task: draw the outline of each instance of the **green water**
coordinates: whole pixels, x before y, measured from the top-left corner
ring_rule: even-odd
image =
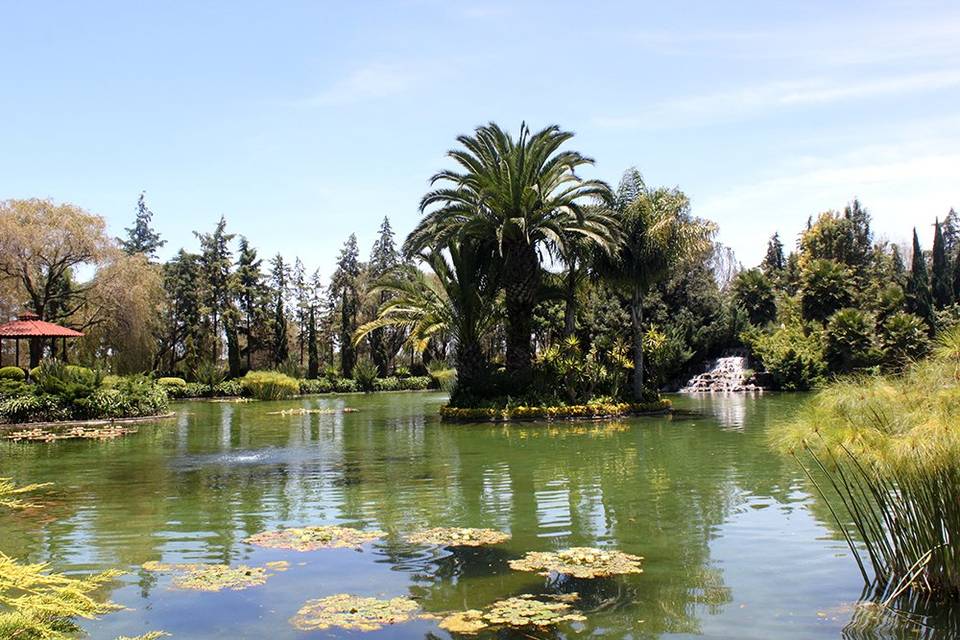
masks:
[[[73,441],[50,444],[0,444],[0,474],[24,482],[54,482],[42,511],[0,515],[0,551],[17,558],[50,562],[58,571],[83,572],[118,567],[131,571],[109,595],[129,609],[83,625],[94,639],[103,640],[158,629],[189,639],[368,637],[373,638],[447,638],[433,621],[421,620],[372,632],[298,632],[287,621],[306,600],[344,592],[381,597],[412,596],[428,613],[477,608],[511,595],[578,591],[588,622],[519,637],[686,638],[690,637],[780,639],[902,637],[844,632],[863,585],[856,566],[796,463],[771,453],[765,440],[769,427],[796,407],[799,396],[675,398],[680,414],[603,423],[526,424],[510,426],[441,424],[434,415],[445,397],[434,393],[401,393],[242,404],[193,402],[175,405],[176,418],[141,427],[138,434],[108,442]],[[646,557],[644,574],[596,581],[557,580],[511,571],[506,562],[531,550],[549,550],[578,545],[615,548]],[[261,586],[237,592],[199,593],[170,589],[170,577],[144,572],[139,566],[146,561],[254,564],[287,559],[292,567]],[[303,553],[255,548],[242,541],[251,534],[279,527],[334,523],[384,530],[394,535],[357,551],[339,549]],[[512,533],[509,543],[485,549],[449,550],[405,544],[396,536],[427,526],[491,527]],[[299,406],[360,409],[357,413],[268,415],[272,411]],[[941,610],[924,637],[938,637],[937,625],[949,625]]]

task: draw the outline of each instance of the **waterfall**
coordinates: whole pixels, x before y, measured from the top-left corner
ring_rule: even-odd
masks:
[[[721,357],[712,362],[707,371],[693,377],[680,391],[684,393],[735,393],[763,391],[762,387],[757,385],[752,379],[752,373],[748,375],[747,362],[746,357],[737,355]]]

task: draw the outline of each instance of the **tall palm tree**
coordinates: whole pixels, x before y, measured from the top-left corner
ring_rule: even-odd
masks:
[[[598,243],[611,243],[613,232],[602,219],[585,215],[587,203],[598,200],[610,202],[612,194],[607,184],[598,180],[585,180],[576,175],[576,168],[594,163],[578,152],[558,149],[574,135],[552,125],[532,134],[524,122],[517,140],[494,123],[476,128],[474,135],[462,135],[457,138],[462,148],[447,152],[460,168],[440,171],[431,178],[431,185],[440,185],[423,197],[420,207],[425,216],[406,241],[405,250],[411,254],[438,243],[442,246],[455,239],[476,239],[489,249],[501,264],[507,317],[506,368],[520,381],[529,376],[532,359],[532,319],[541,277],[541,263],[544,251],[560,255],[572,233]]]
[[[605,279],[629,298],[632,324],[634,363],[633,393],[636,399],[642,399],[644,390],[643,321],[643,303],[651,288],[663,280],[681,265],[708,250],[715,228],[713,224],[691,217],[688,197],[677,189],[648,188],[638,170],[632,169],[625,174],[620,185],[614,207],[620,226],[621,242],[618,250],[608,258],[600,257],[600,267]]]
[[[409,328],[407,343],[415,350],[422,352],[431,340],[443,336],[451,336],[455,344],[455,362],[460,388],[471,389],[486,371],[487,360],[480,343],[498,319],[495,271],[489,264],[490,253],[479,249],[475,242],[450,243],[445,250],[425,249],[418,256],[431,269],[432,275],[408,265],[399,267],[379,279],[369,294],[378,297],[382,293],[392,294],[378,309],[378,317],[358,328],[353,337],[355,345],[374,330],[388,326]]]

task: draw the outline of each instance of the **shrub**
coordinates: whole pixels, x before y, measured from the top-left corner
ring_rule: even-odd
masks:
[[[873,334],[870,319],[860,309],[846,308],[837,312],[830,317],[824,333],[824,358],[831,372],[845,373],[873,366],[879,362],[879,354],[873,347]]]
[[[31,394],[9,398],[0,402],[0,420],[12,423],[66,420],[72,417],[70,409],[61,399],[49,394]]]
[[[331,393],[334,389],[334,385],[331,381],[325,378],[320,378],[316,379],[299,379],[300,393],[304,395],[311,394]]]
[[[32,393],[33,389],[32,385],[22,381],[0,378],[0,399],[8,398],[17,396],[26,395]]]
[[[798,324],[784,325],[771,332],[749,330],[743,333],[741,337],[751,348],[755,357],[771,375],[774,385],[778,389],[792,391],[807,390],[819,384],[826,373],[826,366],[823,356],[822,343],[818,332],[805,333],[804,327]]]
[[[226,380],[214,386],[212,395],[222,397],[230,397],[243,395],[243,387],[241,379],[232,379],[230,380]]]
[[[440,409],[441,418],[448,421],[468,421],[472,422],[493,421],[525,421],[536,420],[543,421],[589,419],[605,418],[633,414],[656,413],[669,411],[673,405],[667,398],[641,403],[595,402],[578,405],[539,406],[522,405],[497,407],[455,407],[447,405]]]
[[[286,399],[298,395],[300,387],[297,380],[286,375],[275,371],[250,371],[240,381],[244,394],[262,400],[271,400]]]
[[[901,312],[891,316],[880,326],[879,339],[884,368],[893,371],[901,371],[908,363],[923,357],[930,351],[930,341],[927,334],[928,327],[922,319],[913,314]]]
[[[344,378],[338,378],[333,381],[334,391],[340,393],[353,393],[361,390],[359,385],[355,380]]]
[[[403,379],[411,376],[412,374],[410,368],[406,366],[401,365],[394,368],[394,375],[399,378]]]
[[[429,376],[433,381],[434,385],[439,388],[448,393],[452,392],[456,386],[457,376],[456,369],[448,366],[445,362],[435,361],[430,363],[428,370]]]
[[[751,323],[755,325],[761,326],[773,320],[776,315],[776,298],[773,284],[767,276],[758,268],[743,271],[734,278],[731,288],[734,302],[745,310]]]
[[[413,376],[411,377],[403,378],[399,379],[400,389],[405,390],[409,390],[416,391],[430,389],[434,382],[432,376]]]
[[[853,301],[849,285],[851,281],[851,272],[843,265],[831,259],[815,259],[808,264],[802,273],[801,296],[801,308],[804,319],[823,322],[837,311],[850,305]]]
[[[377,377],[378,371],[377,367],[373,363],[365,361],[359,363],[354,367],[353,378],[361,391],[368,392],[372,391],[376,388],[374,385]]]
[[[0,367],[0,379],[5,380],[23,381],[26,380],[26,374],[24,370],[16,366],[6,366],[4,367]]]
[[[378,391],[397,391],[401,389],[401,381],[397,377],[391,376],[384,378],[376,378],[373,382],[373,390]]]
[[[162,377],[157,379],[157,384],[167,389],[175,387],[181,389],[186,388],[187,382],[183,378],[177,377]]]

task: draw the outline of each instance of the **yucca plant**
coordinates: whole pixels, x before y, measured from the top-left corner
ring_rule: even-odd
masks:
[[[792,423],[777,432],[777,445],[797,457],[834,514],[866,580],[873,583],[884,601],[914,589],[960,594],[960,504],[955,497],[960,481],[960,359],[956,345],[960,343],[960,326],[941,336],[936,356],[911,366],[901,378],[867,376],[839,381],[819,392]],[[852,532],[844,524],[843,513],[848,513],[853,525]]]

